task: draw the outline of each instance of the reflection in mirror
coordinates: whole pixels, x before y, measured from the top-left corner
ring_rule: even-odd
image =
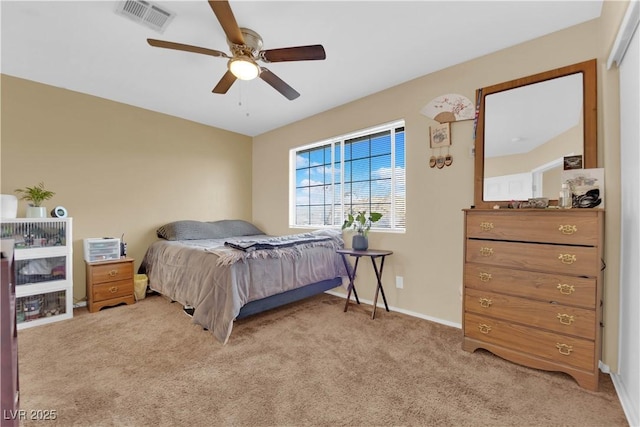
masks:
[[[510,201],[521,201],[536,197],[547,197],[552,205],[557,204],[564,156],[582,156],[582,168],[597,168],[597,114],[596,59],[564,67],[479,89],[477,95],[479,109],[475,135],[475,152],[474,205],[478,208],[490,208],[497,204],[504,206]]]
[[[569,75],[489,95],[485,97],[484,165],[484,199],[494,201],[526,200],[533,197],[557,198],[564,156],[583,155],[582,73]]]

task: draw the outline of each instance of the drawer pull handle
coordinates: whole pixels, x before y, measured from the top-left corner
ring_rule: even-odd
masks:
[[[566,235],[571,235],[577,232],[578,230],[576,225],[560,225],[558,230],[563,234]]]
[[[576,255],[568,254],[559,254],[559,256],[558,258],[562,263],[570,265],[576,262],[578,260],[577,259]]]
[[[110,277],[114,277],[118,274],[118,270],[116,269],[109,271],[109,275]]]
[[[558,313],[557,315],[557,319],[559,320],[561,324],[566,325],[571,325],[571,324],[574,320],[574,316],[571,315]]]
[[[480,255],[488,257],[489,256],[493,255],[493,249],[488,247],[484,247],[480,248]]]
[[[480,281],[485,282],[487,282],[492,279],[492,275],[489,273],[481,272],[480,274],[479,272],[479,277]]]
[[[556,347],[561,355],[569,356],[572,351],[573,351],[573,347],[569,345],[565,344],[558,343],[557,342]]]
[[[492,300],[487,298],[480,298],[479,301],[481,307],[485,308],[489,308],[492,304]]]
[[[493,229],[494,227],[493,223],[489,222],[481,222],[480,225],[480,227],[482,231],[489,231]]]
[[[489,325],[483,324],[479,324],[478,327],[479,331],[483,334],[488,334],[491,330],[492,329]]]
[[[116,293],[118,291],[118,287],[114,286],[112,287],[110,287],[109,290],[111,293]]]
[[[559,284],[558,283],[557,288],[561,294],[568,295],[572,294],[575,290],[575,289],[574,285],[563,284]]]

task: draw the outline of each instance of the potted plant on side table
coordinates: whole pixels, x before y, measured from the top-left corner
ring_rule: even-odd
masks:
[[[14,191],[19,195],[20,199],[30,202],[26,212],[26,218],[47,218],[47,211],[46,207],[42,207],[41,205],[43,201],[51,199],[55,194],[55,193],[44,188],[44,183],[40,182],[37,186],[21,188]]]
[[[374,223],[381,219],[382,213],[372,212],[367,216],[366,211],[359,211],[355,216],[351,213],[349,213],[342,226],[343,230],[347,228],[353,228],[356,232],[352,239],[352,248],[356,250],[368,250],[368,233],[373,223]]]

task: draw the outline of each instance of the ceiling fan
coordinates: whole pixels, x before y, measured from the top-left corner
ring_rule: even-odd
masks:
[[[225,94],[237,79],[250,80],[258,76],[288,99],[292,100],[298,98],[300,94],[267,68],[258,65],[257,61],[268,63],[277,62],[313,60],[324,60],[326,56],[325,51],[322,45],[312,45],[262,50],[263,42],[259,34],[252,30],[238,26],[228,1],[208,1],[226,35],[228,44],[231,52],[231,56],[221,51],[173,42],[153,39],[146,39],[151,46],[203,54],[228,59],[228,70],[211,92],[219,94]]]

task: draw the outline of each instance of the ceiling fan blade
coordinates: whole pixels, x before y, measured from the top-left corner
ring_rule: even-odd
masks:
[[[266,82],[288,99],[293,100],[299,97],[300,95],[298,92],[269,70],[261,66],[260,78]]]
[[[267,62],[303,61],[304,60],[322,60],[326,59],[326,54],[322,45],[310,45],[308,46],[303,46],[284,48],[264,50],[260,52],[260,58]]]
[[[236,80],[236,77],[229,71],[227,71],[212,91],[214,93],[221,94],[225,94]]]
[[[171,49],[196,53],[219,57],[229,58],[229,56],[223,52],[216,50],[210,49],[189,45],[184,44],[153,39],[147,39],[149,45],[156,47]]]
[[[244,38],[237,23],[228,1],[215,0],[208,2],[211,8],[216,16],[226,35],[228,40],[235,44],[241,45],[244,44]]]

